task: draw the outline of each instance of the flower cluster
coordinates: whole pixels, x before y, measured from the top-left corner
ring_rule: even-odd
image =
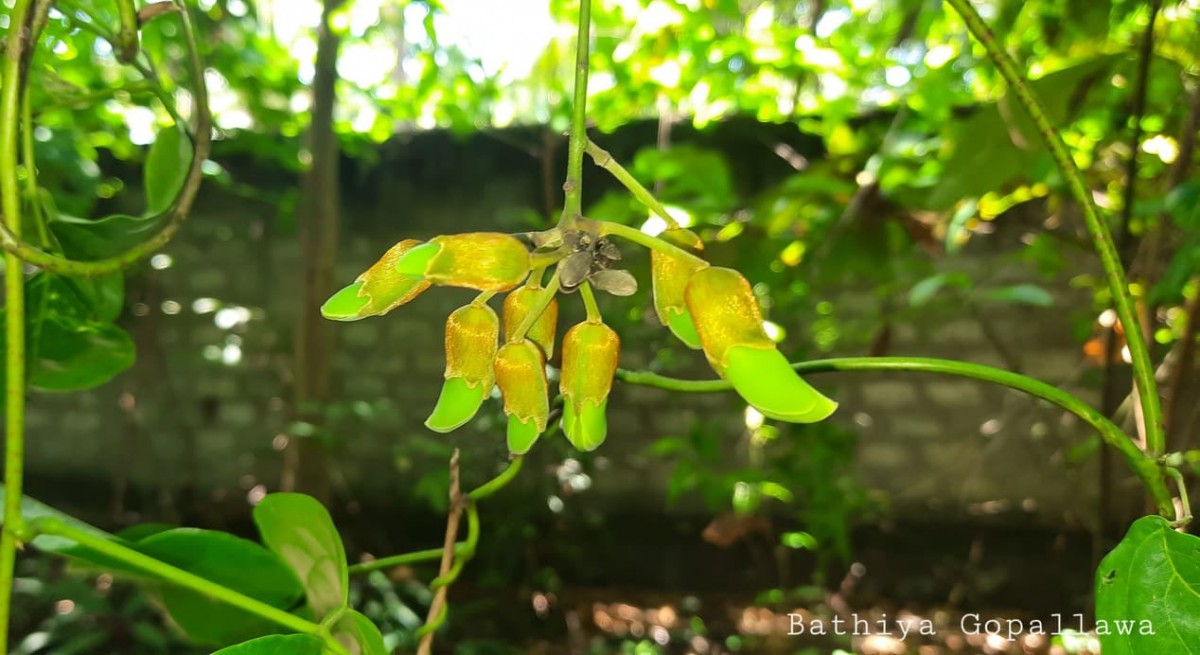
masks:
[[[548,427],[551,411],[546,364],[555,354],[558,316],[557,293],[569,293],[584,285],[619,295],[631,295],[636,289],[636,280],[626,272],[611,267],[621,258],[618,249],[605,238],[584,230],[557,230],[532,235],[532,248],[516,236],[494,233],[470,233],[435,237],[427,242],[406,239],[395,245],[353,283],[332,296],[321,309],[325,318],[349,321],[384,314],[408,302],[433,285],[469,288],[483,292],[475,301],[450,313],[445,330],[446,365],[442,392],[425,425],[438,432],[450,432],[469,421],[497,385],[508,417],[507,442],[512,453],[525,454]],[[761,312],[748,281],[735,270],[712,266],[684,249],[665,244],[651,253],[654,306],[661,321],[687,346],[703,351],[714,370],[765,417],[792,422],[816,422],[829,416],[837,405],[808,385],[797,374],[764,331]],[[586,320],[568,329],[561,342],[562,432],[580,450],[593,450],[606,439],[606,405],[618,364],[620,337],[591,310]],[[500,317],[487,303],[492,294],[507,292]],[[556,272],[545,289],[541,285],[543,271],[552,264]],[[695,242],[695,236],[679,229],[682,235],[666,235],[677,242]]]

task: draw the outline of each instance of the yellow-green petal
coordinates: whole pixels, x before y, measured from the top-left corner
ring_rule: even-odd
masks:
[[[749,282],[736,270],[718,267],[700,269],[690,278],[685,291],[686,302],[702,344],[706,357],[716,372],[723,376],[728,365],[727,354],[732,346],[751,346],[763,349],[774,349],[774,343],[765,333],[761,311]]]
[[[445,380],[441,393],[433,411],[425,423],[428,428],[436,432],[447,433],[462,426],[475,416],[483,401],[489,394],[492,388],[477,384],[471,387],[462,377],[453,377]]]
[[[342,321],[353,321],[362,319],[369,315],[362,312],[370,303],[370,298],[359,295],[364,283],[356,282],[343,288],[328,299],[321,307],[322,316],[328,319]]]
[[[513,289],[525,280],[530,270],[530,254],[524,243],[515,237],[506,234],[481,232],[440,236],[430,240],[430,244],[440,248],[429,260],[424,269],[425,277],[437,285],[463,287],[483,291],[503,292]]]
[[[446,358],[446,366],[444,374],[445,378],[460,377],[470,386],[483,386],[489,393],[494,384],[493,361],[497,352],[500,327],[496,312],[484,303],[467,305],[452,312],[447,320],[444,339]]]
[[[394,269],[396,273],[424,278],[431,259],[442,251],[442,246],[431,242],[412,247],[394,262]]]
[[[506,438],[509,450],[514,454],[522,455],[527,453],[539,437],[542,431],[534,420],[523,421],[511,414],[508,418]]]
[[[651,274],[653,290],[653,303],[660,322],[665,325],[684,343],[690,348],[701,349],[701,342],[686,304],[685,291],[690,280],[696,272],[707,267],[707,262],[678,253],[670,253],[653,250],[651,254]]]
[[[496,381],[500,389],[506,414],[523,422],[532,421],[538,433],[545,431],[549,417],[549,401],[545,362],[540,348],[528,339],[503,345],[496,354],[494,368]]]
[[[505,341],[511,340],[517,327],[522,323],[535,301],[543,293],[542,289],[523,286],[510,292],[504,300],[502,311]],[[536,344],[541,347],[547,360],[553,357],[556,336],[558,312],[558,304],[556,299],[552,299],[543,312],[532,323],[525,336]]]
[[[732,384],[741,397],[765,416],[772,419],[796,423],[812,423],[827,419],[839,405],[812,387],[798,375],[784,356],[775,348],[763,348],[748,346],[732,346],[726,352],[727,366],[723,374]]]
[[[600,446],[606,438],[606,413],[607,399],[597,404],[589,402],[577,403],[568,402],[564,404],[564,410],[562,422],[563,431],[570,443],[577,449],[584,452],[593,450]]]

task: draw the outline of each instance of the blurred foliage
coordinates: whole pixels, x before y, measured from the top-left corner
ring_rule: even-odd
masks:
[[[1062,182],[1024,115],[959,20],[935,0],[596,0],[589,117],[601,134],[642,119],[659,121],[658,142],[627,161],[631,171],[707,242],[712,261],[746,272],[774,329],[798,358],[847,353],[887,354],[892,327],[945,304],[1050,309],[1059,293],[1091,293],[1095,310],[1077,318],[1081,355],[1105,364],[1093,344],[1109,299],[1099,278],[1071,263],[1086,236],[1062,195]],[[1137,49],[1150,20],[1148,3],[1126,0],[987,0],[977,3],[1034,84],[1116,230],[1131,234],[1127,250],[1160,357],[1183,341],[1197,339],[1185,308],[1200,292],[1200,191],[1186,125],[1200,98],[1200,6],[1193,0],[1164,2],[1156,23],[1137,150],[1130,147],[1140,70]],[[100,35],[117,23],[115,4],[59,2],[31,64],[38,188],[25,202],[48,219],[47,245],[81,258],[97,258],[144,225],[140,216],[108,215],[113,205],[156,209],[174,194],[172,108],[187,106],[185,58],[175,21],[154,19],[142,28],[147,62],[141,69],[120,65]],[[378,144],[410,130],[444,127],[461,134],[515,122],[540,123],[556,134],[567,127],[577,0],[549,0],[549,14],[559,26],[528,73],[503,81],[461,46],[440,39],[438,18],[448,10],[435,0],[406,0],[394,3],[347,2],[338,21],[343,51],[392,58],[391,71],[375,80],[343,69],[335,127],[347,154],[370,165]],[[698,496],[713,516],[731,515],[743,527],[757,517],[780,517],[779,548],[813,550],[822,566],[848,557],[850,528],[877,507],[853,476],[854,434],[839,426],[777,427],[747,416],[744,432],[698,423],[686,436],[658,435],[649,452],[672,460],[671,497]],[[292,173],[304,169],[314,35],[282,35],[276,17],[306,5],[288,0],[201,0],[197,14],[216,119],[216,159],[237,154]],[[72,390],[100,385],[133,363],[133,341],[117,324],[124,306],[122,277],[75,280],[41,274],[30,278],[32,385],[39,390]],[[37,626],[21,652],[132,651],[134,642],[159,653],[175,638],[155,624],[143,598],[115,595],[94,601],[89,581],[33,574],[17,592],[30,599],[25,624]],[[793,171],[756,192],[720,149],[672,143],[672,128],[689,121],[699,129],[735,115],[789,125],[820,140],[819,152],[800,152],[786,143],[749,144]],[[429,596],[422,585],[396,586],[377,575],[353,591],[354,604],[384,629],[388,647],[409,647]],[[955,259],[1003,234],[1018,246],[1003,265],[1036,273],[1041,284],[1010,284],[957,272]],[[210,182],[276,203],[289,226],[295,189],[265,191],[209,162]],[[396,467],[403,471],[446,459],[445,442],[414,437],[396,448]],[[587,207],[589,216],[641,226],[647,212],[621,192]],[[353,401],[326,408],[335,430],[346,432],[394,409]],[[412,491],[436,511],[445,510],[447,478],[439,471],[423,477]],[[105,174],[112,159],[147,162],[145,189]],[[657,342],[650,368],[666,372],[685,370],[682,346]],[[870,302],[843,306],[816,296],[830,289],[862,290]],[[504,526],[494,538],[519,543],[537,535],[524,520]],[[642,311],[612,323],[625,334],[646,333]],[[47,598],[87,603],[86,613],[51,611]],[[782,602],[807,589],[792,579],[768,598]],[[1137,194],[1127,199],[1129,157],[1138,157]],[[657,652],[648,642],[626,642],[621,652]],[[120,628],[94,633],[80,616]],[[540,570],[536,582],[552,588],[556,573]],[[298,438],[333,438],[289,429]]]

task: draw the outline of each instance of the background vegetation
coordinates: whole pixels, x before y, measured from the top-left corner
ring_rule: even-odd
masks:
[[[918,0],[839,1],[595,0],[588,115],[593,138],[602,143],[625,129],[653,135],[624,161],[630,171],[708,244],[709,257],[746,274],[790,360],[840,354],[889,355],[893,333],[940,310],[1009,314],[1054,307],[1064,289],[1091,295],[1091,308],[1072,317],[1081,366],[1061,379],[1095,392],[1098,409],[1144,441],[1131,392],[1128,346],[1103,276],[1073,268],[1088,244],[1085,225],[1037,131],[957,14],[937,2]],[[434,129],[518,146],[541,170],[541,202],[514,218],[524,230],[547,229],[557,220],[570,114],[577,2],[519,3],[501,9],[474,3],[213,0],[191,7],[212,108],[212,154],[203,165],[204,187],[276,206],[274,230],[300,244],[303,306],[315,308],[333,291],[337,236],[347,230],[346,171],[368,176],[387,151]],[[653,585],[565,605],[571,590],[553,567],[523,571],[508,557],[555,515],[519,505],[491,528],[471,579],[481,598],[450,625],[445,645],[466,652],[567,643],[562,652],[750,651],[888,647],[844,640],[801,645],[724,615],[729,607],[766,607],[765,626],[799,603],[819,612],[846,612],[838,585],[851,578],[876,525],[887,525],[888,503],[854,474],[856,423],[849,417],[811,427],[776,425],[749,411],[737,431],[702,421],[677,434],[645,434],[648,455],[669,462],[668,498],[704,507],[708,541],[762,552],[778,582],[750,592],[734,584],[703,612],[686,586],[661,599]],[[977,4],[1042,100],[1115,236],[1163,390],[1166,445],[1191,481],[1200,454],[1194,354],[1200,310],[1200,183],[1196,178],[1200,3],[1040,0]],[[54,2],[33,58],[24,143],[37,156],[37,176],[22,176],[28,231],[42,247],[79,259],[111,258],[139,241],[173,203],[194,150],[171,116],[194,122],[196,87],[179,22],[167,16],[144,22],[138,65],[128,65],[113,47],[117,3]],[[161,602],[103,574],[77,575],[35,553],[21,556],[10,641],[20,653],[184,652],[186,640],[154,610]],[[80,280],[43,274],[29,278],[31,408],[42,394],[115,384],[136,359],[127,292],[159,273],[152,260],[128,271]],[[332,503],[338,499],[336,438],[365,415],[337,391],[330,360],[340,348],[337,330],[309,311],[295,318],[289,352],[292,382],[279,488],[301,490]],[[426,570],[399,569],[358,579],[349,591],[354,605],[382,627],[388,648],[411,647],[430,599]],[[1144,508],[1120,461],[1092,435],[1069,454],[1073,461],[1096,461],[1100,504],[1087,524],[1098,554],[1107,552]],[[425,437],[407,455],[428,465],[392,504],[418,516],[446,511],[448,445]],[[807,140],[773,139],[761,149],[777,174],[761,175],[703,137],[738,124],[757,127],[726,138],[761,139],[763,124],[798,128]],[[1002,263],[1038,280],[1011,284],[955,271],[954,261],[1021,224]],[[653,232],[665,225],[619,188],[585,196],[584,214]],[[627,343],[648,342],[659,329],[647,316],[648,289],[626,311],[606,314]],[[602,462],[583,456],[542,476],[542,487],[569,489],[604,473]],[[490,620],[521,625],[515,631],[489,626],[488,589],[517,589],[531,610]],[[641,369],[693,375],[683,347],[656,340]],[[902,596],[861,599],[875,612],[928,611]],[[873,302],[841,308],[824,297],[846,288],[864,292]],[[490,47],[463,26],[525,36]],[[1026,647],[1088,649],[1090,640],[1069,636]],[[946,651],[983,652],[987,643],[938,642]],[[1001,333],[990,337],[1007,364],[1014,356]],[[586,571],[589,549],[571,543],[572,557]],[[277,171],[285,183],[262,184],[259,169]],[[379,252],[407,235],[401,224]],[[248,506],[224,519],[245,524]],[[742,458],[728,466],[731,440]],[[950,612],[970,609],[950,595]],[[509,51],[506,63],[485,58]]]

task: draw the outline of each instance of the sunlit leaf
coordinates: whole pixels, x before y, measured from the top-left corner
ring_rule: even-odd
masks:
[[[189,172],[193,151],[191,142],[180,126],[170,126],[159,131],[147,155],[144,167],[144,180],[146,199],[146,214],[153,215],[161,213],[171,205],[182,188]]]
[[[308,496],[292,493],[276,493],[267,495],[255,508],[253,514],[264,543],[290,566],[303,584],[310,608],[316,617],[320,618],[346,603],[348,590],[348,570],[343,542],[327,510],[316,500]]]

